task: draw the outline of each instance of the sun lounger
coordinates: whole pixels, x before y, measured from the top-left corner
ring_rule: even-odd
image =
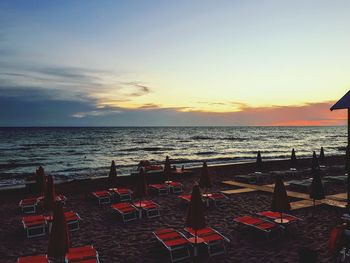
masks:
[[[20,201],[19,206],[21,209],[23,213],[31,214],[32,213],[36,213],[37,210],[38,200],[37,198],[28,198]]]
[[[149,184],[148,186],[150,190],[152,190],[156,192],[157,192],[158,195],[168,195],[169,191],[169,189],[168,185],[164,184]]]
[[[68,212],[64,212],[65,217],[69,231],[74,231],[79,229],[80,227],[80,222],[81,218],[78,213],[71,211],[66,211]],[[53,217],[51,216],[46,216],[45,219],[47,222],[52,223]]]
[[[189,203],[191,200],[191,195],[179,195],[178,197],[180,200],[186,202],[184,203]]]
[[[92,262],[98,263],[100,262],[98,253],[94,247],[92,246],[85,246],[81,247],[69,248],[69,250],[65,257],[65,262],[68,263],[74,262],[78,263],[94,263]]]
[[[99,205],[104,204],[109,204],[111,201],[111,195],[108,191],[102,190],[104,191],[97,191],[92,193],[94,197],[95,196],[97,198]]]
[[[246,226],[250,227],[250,228],[258,230],[266,235],[266,236],[268,239],[273,232],[279,229],[281,229],[279,225],[273,222],[268,221],[263,219],[251,216],[244,216],[242,217],[234,218],[234,221]]]
[[[332,182],[341,184],[346,183],[348,178],[346,177],[348,176],[345,175],[341,176],[325,176],[322,178],[324,182],[324,180],[326,180]]]
[[[220,193],[210,193],[212,194],[208,195],[208,199],[212,202],[213,202],[215,206],[216,206],[221,203],[228,199],[224,194]]]
[[[171,262],[176,262],[182,260],[184,260],[190,258],[190,252],[189,248],[191,244],[190,243],[183,235],[182,233],[171,228],[167,228],[169,229],[163,229],[155,231],[153,233],[159,242],[169,251]]]
[[[44,216],[42,215],[35,215],[33,216],[26,216],[22,218],[22,223],[25,230],[28,238],[36,237],[40,236],[44,236],[45,234],[46,221]]]
[[[115,196],[118,201],[123,202],[127,201],[131,201],[132,200],[132,196],[133,192],[129,189],[125,188],[111,188],[113,189],[109,189]]]
[[[79,230],[80,226],[81,217],[80,217],[78,213],[71,211],[69,211],[64,213],[68,227],[70,231],[74,231]]]
[[[134,220],[136,220],[138,217],[138,211],[132,204],[128,203],[116,203],[118,204],[113,204],[111,207],[121,216],[124,223],[127,222]]]
[[[17,259],[17,263],[49,263],[49,261],[47,257],[47,255],[36,255],[34,256],[29,256],[21,257]]]
[[[205,228],[195,231],[191,228],[185,228],[184,230],[192,236],[194,237],[196,235],[204,240],[204,243],[207,247],[209,256],[221,255],[226,253],[226,249],[225,242],[230,242],[230,240],[217,231],[212,228],[208,227],[209,228]]]
[[[67,197],[62,194],[57,194],[55,198],[55,200],[63,203],[64,204],[66,203]],[[44,201],[44,196],[41,196],[37,198],[38,203],[39,203],[41,206]]]
[[[169,182],[168,184],[167,182],[168,188],[169,186],[170,192],[177,194],[175,193],[182,193],[183,191],[183,185],[179,182]]]
[[[263,211],[265,212],[260,212],[256,214],[267,218],[270,219],[274,220],[279,219],[281,218],[281,213],[277,212],[267,211]],[[290,215],[291,214],[282,213],[282,218],[282,219],[289,220],[287,221],[288,223],[286,224],[293,223],[301,221],[301,219],[297,217]]]
[[[252,173],[244,175],[237,175],[233,178],[237,181],[246,183],[251,184],[255,184],[261,182],[263,182],[267,174],[266,174],[259,172],[256,172]]]
[[[143,200],[140,202],[134,202],[133,206],[134,205],[137,208],[141,209],[140,212],[141,210],[140,218],[143,210],[146,214],[147,218],[150,218],[159,217],[160,215],[159,205],[152,201],[148,200]]]

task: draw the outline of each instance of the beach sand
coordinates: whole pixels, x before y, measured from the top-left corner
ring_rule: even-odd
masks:
[[[174,194],[159,197],[151,194],[148,199],[155,201],[161,206],[161,217],[154,219],[141,219],[124,224],[108,205],[99,206],[90,194],[93,191],[106,189],[106,179],[92,180],[71,182],[56,186],[56,192],[66,195],[68,199],[65,208],[79,213],[83,220],[80,230],[71,233],[72,247],[93,244],[99,253],[101,262],[169,262],[168,254],[159,244],[153,236],[152,231],[162,228],[169,227],[182,230],[184,226],[184,219],[186,215],[186,205],[182,204]],[[233,222],[233,218],[251,213],[270,209],[272,194],[263,192],[248,192],[229,196],[223,206],[205,210],[207,224],[219,231],[231,240],[227,247],[229,253],[209,259],[201,258],[199,262],[298,262],[298,251],[302,246],[318,251],[319,262],[331,262],[331,257],[328,252],[327,244],[331,229],[340,222],[343,209],[322,205],[316,207],[312,218],[313,209],[309,208],[292,211],[291,214],[303,219],[288,235],[277,241],[269,241],[253,232],[244,231],[240,226]],[[0,258],[2,263],[15,262],[18,256],[46,253],[48,242],[48,235],[42,237],[27,239],[21,224],[22,214],[19,210],[18,203],[21,199],[33,196],[30,192],[23,190],[13,190],[0,193],[0,205],[1,209],[0,222],[1,226],[0,237]],[[215,183],[210,192],[235,188],[220,183],[224,180],[232,180],[234,175],[247,173],[253,171],[254,164],[244,164],[209,167]],[[192,176],[173,178],[184,183],[185,189],[184,193],[190,193],[193,183],[199,179],[197,168]],[[268,170],[282,171],[288,168],[289,161],[276,161],[267,163],[264,167]],[[344,174],[342,167],[335,166],[327,169],[323,172],[334,176]],[[340,165],[344,162],[344,157],[328,157],[327,164]],[[346,188],[343,184],[329,188],[331,193],[344,192]],[[298,179],[310,177],[310,172],[305,170],[298,175]],[[311,160],[303,160],[300,164],[303,169],[310,167]],[[286,175],[286,180],[294,179],[290,175]]]

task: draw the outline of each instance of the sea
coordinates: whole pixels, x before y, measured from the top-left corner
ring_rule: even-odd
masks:
[[[136,168],[139,160],[147,160],[159,164],[163,164],[167,154],[170,158],[172,165],[189,167],[200,166],[205,160],[209,165],[253,161],[256,157],[256,153],[260,149],[263,160],[281,159],[290,158],[292,148],[294,148],[298,158],[312,157],[313,150],[319,152],[322,145],[326,155],[335,155],[344,154],[347,141],[347,128],[342,126],[337,127],[52,127],[0,128],[0,187],[21,184],[27,176],[33,175],[38,166],[42,165],[47,173],[53,175],[56,179],[69,180],[76,178],[95,177],[107,175],[111,161],[115,160],[117,167],[118,174],[122,176],[130,175]]]

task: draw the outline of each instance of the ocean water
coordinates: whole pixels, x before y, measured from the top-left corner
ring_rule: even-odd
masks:
[[[46,171],[57,177],[69,178],[107,174],[111,160],[115,160],[120,175],[129,175],[140,160],[145,159],[159,163],[163,163],[167,154],[170,156],[172,163],[178,165],[193,166],[200,165],[204,160],[211,164],[242,162],[256,159],[256,150],[261,150],[263,159],[281,159],[290,157],[291,149],[295,148],[298,157],[312,157],[312,150],[319,151],[322,145],[325,150],[325,154],[343,154],[347,138],[347,127],[127,127],[120,127],[116,128],[108,127],[90,128],[82,127],[80,128],[0,128],[0,182],[8,184],[16,184],[26,176],[34,173],[37,166],[43,165]]]

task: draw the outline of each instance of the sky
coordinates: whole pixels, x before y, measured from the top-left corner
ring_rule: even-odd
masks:
[[[0,126],[134,126],[217,125],[345,125],[347,116],[345,111],[329,111],[330,107],[350,89],[350,26],[350,1],[298,0],[291,1],[277,0],[219,1],[195,0],[161,1],[78,1],[2,0],[0,4]]]

